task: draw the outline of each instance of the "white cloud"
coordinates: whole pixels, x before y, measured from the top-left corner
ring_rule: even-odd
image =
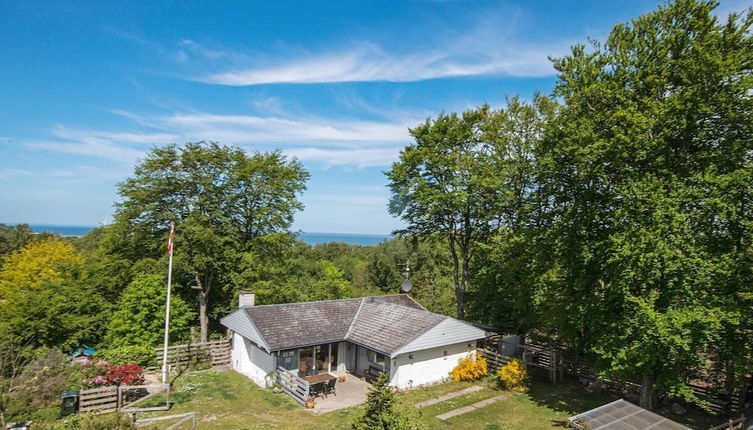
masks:
[[[177,114],[161,119],[167,128],[179,130],[182,136],[197,139],[210,139],[230,143],[285,143],[289,145],[309,144],[313,141],[327,143],[337,146],[351,146],[356,142],[406,142],[410,139],[407,123],[353,120],[353,121],[321,118],[317,117],[301,118],[266,117],[243,115],[222,115],[206,113],[192,113],[190,114]]]
[[[288,154],[296,157],[301,160],[319,162],[328,167],[337,166],[355,166],[361,168],[366,167],[383,166],[387,166],[397,159],[401,147],[383,148],[343,149],[338,149],[316,148],[310,147],[308,148],[295,148],[284,151]]]
[[[33,176],[36,174],[28,170],[13,168],[7,168],[3,169],[0,169],[0,179],[7,179],[12,177],[25,176]]]
[[[350,49],[313,55],[305,59],[283,60],[268,66],[251,67],[237,66],[232,69],[202,77],[196,80],[214,84],[237,86],[282,83],[322,83],[376,81],[411,82],[438,78],[495,75],[520,76],[545,76],[555,74],[547,55],[562,53],[562,48],[530,46],[518,44],[514,47],[501,43],[502,47],[492,50],[468,50],[467,43],[458,43],[452,48],[400,55],[386,52],[380,47],[372,43],[362,43]]]
[[[38,149],[73,154],[90,156],[130,164],[134,162],[145,155],[144,152],[112,142],[94,142],[72,141],[38,140],[26,143],[25,146],[34,149]]]
[[[130,164],[143,157],[150,146],[191,141],[208,140],[245,147],[250,150],[278,149],[301,160],[315,162],[327,167],[348,166],[359,168],[374,166],[386,166],[396,159],[401,147],[410,142],[408,126],[419,121],[416,116],[406,115],[398,120],[358,120],[336,119],[290,114],[283,116],[225,115],[203,112],[181,113],[165,116],[144,117],[125,111],[114,111],[117,115],[131,119],[140,128],[148,127],[154,131],[119,131],[71,128],[57,123],[50,129],[51,139],[24,142],[27,147],[65,153],[84,155]]]

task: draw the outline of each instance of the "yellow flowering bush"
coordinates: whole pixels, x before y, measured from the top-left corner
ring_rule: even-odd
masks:
[[[498,374],[499,383],[504,389],[521,392],[524,392],[529,379],[529,376],[524,363],[520,360],[514,359],[499,369]]]
[[[475,380],[483,377],[488,373],[487,362],[484,357],[476,358],[472,353],[467,356],[459,359],[458,365],[452,370],[452,377],[454,381]]]

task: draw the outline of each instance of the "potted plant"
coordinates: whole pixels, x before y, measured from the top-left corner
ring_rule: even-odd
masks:
[[[315,399],[313,396],[309,396],[306,401],[306,408],[309,409],[313,409],[315,405]]]
[[[346,380],[346,376],[345,375],[341,375],[337,377],[337,381],[341,383],[345,381]]]

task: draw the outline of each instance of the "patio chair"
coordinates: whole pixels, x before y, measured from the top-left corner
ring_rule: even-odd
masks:
[[[310,396],[315,397],[321,396],[324,392],[325,388],[325,383],[323,382],[318,382],[320,383],[316,383],[310,384],[309,393]]]
[[[336,395],[336,390],[335,385],[338,379],[334,378],[326,382],[326,384],[324,387],[324,392],[325,398],[326,398],[328,394],[332,394]]]

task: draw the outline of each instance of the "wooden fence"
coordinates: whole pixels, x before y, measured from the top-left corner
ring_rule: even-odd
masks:
[[[112,412],[116,412],[119,407],[118,386],[107,386],[104,387],[80,390],[79,395],[79,413],[88,412],[95,414],[100,414]]]
[[[513,358],[521,359],[527,364],[547,370],[551,381],[563,378],[566,373],[586,384],[596,382],[602,387],[614,394],[623,396],[628,395],[637,397],[640,391],[640,384],[629,380],[618,381],[600,377],[590,364],[576,357],[543,345],[529,342],[516,348],[514,356],[504,355],[500,353],[504,339],[498,335],[489,337],[481,350],[489,363],[490,371],[495,371]],[[698,399],[707,403],[709,411],[716,415],[741,412],[743,404],[743,391],[735,390],[729,395],[713,387],[690,383],[689,386]]]
[[[480,356],[486,358],[489,373],[496,374],[502,366],[503,366],[513,359],[513,357],[503,355],[495,351],[490,349],[485,348],[478,350]]]
[[[513,359],[518,359],[526,363],[527,366],[537,367],[545,370],[550,381],[557,382],[557,371],[556,367],[557,359],[557,354],[552,350],[545,349],[538,346],[526,345],[520,345],[517,349],[514,355],[505,355],[494,349],[488,343],[485,347],[479,350],[482,356],[486,358],[490,372],[496,373],[499,369]]]
[[[205,363],[209,362],[213,366],[229,364],[231,360],[231,349],[229,340],[219,340],[203,343],[187,344],[168,346],[168,364],[172,366],[189,365],[199,363]],[[155,349],[157,354],[157,358],[161,361],[164,349],[161,346]],[[155,366],[148,369],[152,370],[159,368]]]
[[[168,410],[168,400],[170,388],[169,384],[152,384],[148,385],[126,386],[127,385],[118,386],[114,385],[89,389],[82,389],[79,393],[79,413],[88,412],[96,415],[113,412],[140,412]],[[146,408],[139,408],[136,405],[158,394],[166,394],[165,405]]]
[[[287,370],[282,367],[278,367],[278,381],[283,391],[304,406],[309,396],[310,386],[308,382]]]

